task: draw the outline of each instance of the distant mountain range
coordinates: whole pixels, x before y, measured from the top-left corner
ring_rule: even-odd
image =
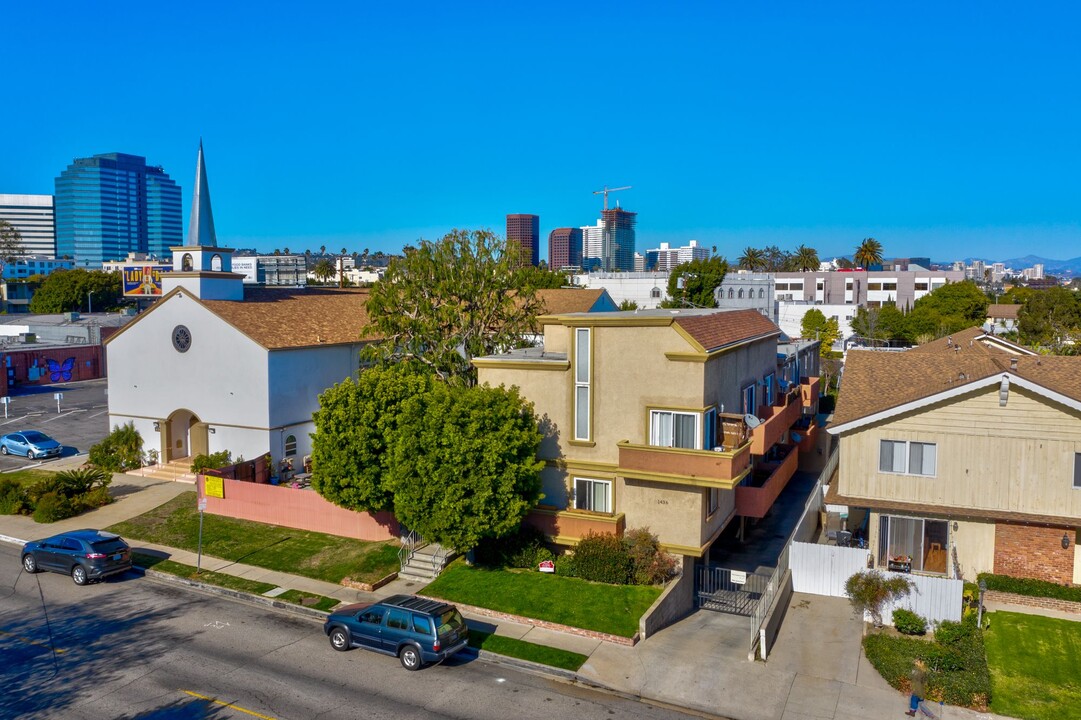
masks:
[[[1044,274],[1060,276],[1076,276],[1081,275],[1081,257],[1064,260],[1057,260],[1031,255],[1022,257],[1003,260],[993,260],[985,258],[965,258],[965,263],[970,264],[975,260],[981,260],[987,265],[997,262],[1002,262],[1008,268],[1018,271],[1042,263],[1044,267]],[[946,265],[950,263],[940,263]]]

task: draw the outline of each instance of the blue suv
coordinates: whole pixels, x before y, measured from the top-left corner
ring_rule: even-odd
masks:
[[[397,656],[405,669],[412,671],[419,670],[424,664],[441,662],[465,648],[468,641],[468,629],[460,613],[455,606],[442,602],[404,595],[394,595],[374,604],[356,604],[343,607],[330,614],[323,627],[334,650],[345,651],[357,646],[389,655]]]

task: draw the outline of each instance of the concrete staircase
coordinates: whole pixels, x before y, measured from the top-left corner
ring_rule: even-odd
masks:
[[[425,543],[414,548],[412,552],[404,555],[398,577],[416,581],[429,582],[439,575],[443,568],[456,557],[455,553],[435,543]]]
[[[194,484],[196,480],[195,474],[190,472],[191,460],[190,456],[175,459],[166,463],[144,467],[132,472],[141,476],[161,480],[184,482]]]

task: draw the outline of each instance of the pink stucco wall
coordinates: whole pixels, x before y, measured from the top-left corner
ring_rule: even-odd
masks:
[[[392,540],[399,537],[399,525],[391,513],[364,513],[347,510],[330,503],[312,489],[297,489],[281,486],[224,479],[224,498],[208,497],[206,512],[217,515],[370,541]],[[204,497],[204,476],[198,475],[198,496]]]

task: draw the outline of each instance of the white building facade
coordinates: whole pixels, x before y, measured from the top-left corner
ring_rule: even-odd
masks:
[[[618,272],[614,273],[595,272],[573,275],[572,280],[573,286],[606,290],[617,306],[627,302],[634,302],[639,309],[651,309],[659,307],[661,302],[669,298],[667,291],[669,272]]]
[[[0,194],[0,220],[5,220],[19,232],[24,255],[39,256],[51,258],[56,257],[54,202],[53,195],[17,194]]]

